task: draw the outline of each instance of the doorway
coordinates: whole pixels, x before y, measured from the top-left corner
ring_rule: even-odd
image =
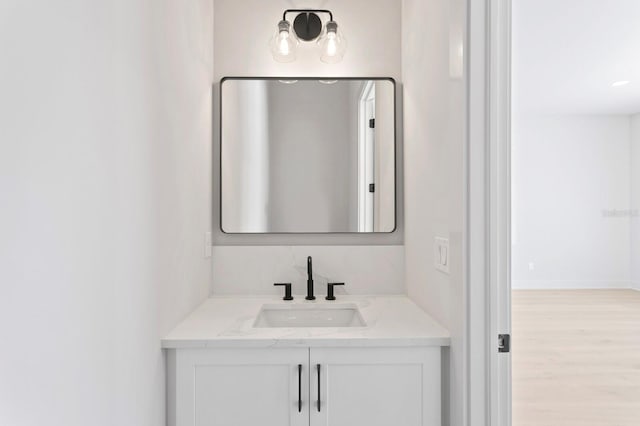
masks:
[[[512,336],[509,357],[492,355],[492,370],[499,401],[492,424],[522,426],[590,425],[613,426],[637,425],[640,414],[640,225],[638,215],[640,202],[640,62],[637,53],[640,43],[640,2],[621,0],[613,4],[595,0],[584,1],[518,0],[501,9],[509,13],[496,25],[499,41],[494,44],[506,54],[493,63],[492,79],[501,72],[508,72],[512,82],[505,101],[493,92],[492,97],[508,111],[492,110],[492,115],[509,130],[501,134],[493,129],[496,167],[490,186],[500,200],[491,202],[498,236],[504,240],[504,250],[494,248],[496,276],[492,332],[507,330]]]

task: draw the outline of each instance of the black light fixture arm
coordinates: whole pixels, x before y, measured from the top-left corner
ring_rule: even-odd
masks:
[[[331,11],[330,10],[322,9],[288,9],[283,12],[283,21],[286,21],[286,15],[289,13],[324,13],[329,15],[330,21],[333,21],[333,15]]]

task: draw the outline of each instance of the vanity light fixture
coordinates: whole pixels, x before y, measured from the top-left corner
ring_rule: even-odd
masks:
[[[347,42],[333,19],[332,11],[321,9],[288,9],[284,11],[282,19],[278,24],[276,32],[270,42],[270,47],[274,60],[285,63],[294,61],[296,57],[296,51],[300,41],[309,42],[317,40],[317,45],[320,50],[320,61],[330,64],[340,62],[346,51]],[[324,26],[318,14],[327,14],[329,19]],[[298,13],[292,24],[287,19],[288,13]]]

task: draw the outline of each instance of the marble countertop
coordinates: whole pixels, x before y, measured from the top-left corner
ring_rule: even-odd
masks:
[[[308,302],[301,296],[296,296],[296,300],[287,302],[277,297],[216,296],[208,299],[204,302],[172,331],[162,339],[162,347],[168,349],[187,348],[234,347],[279,347],[378,346],[450,346],[450,336],[448,331],[418,307],[407,296],[351,296],[339,295],[337,301],[330,302],[323,299]],[[252,327],[263,304],[314,305],[340,304],[347,303],[357,305],[366,324],[366,327],[258,328]]]

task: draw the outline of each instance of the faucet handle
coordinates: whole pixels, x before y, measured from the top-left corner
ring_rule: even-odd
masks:
[[[285,295],[282,300],[288,301],[293,300],[292,293],[292,284],[290,283],[274,283],[274,286],[284,286],[285,288]]]
[[[346,283],[328,283],[327,286],[327,295],[325,299],[331,301],[336,300],[335,296],[334,295],[334,286],[342,286]]]

